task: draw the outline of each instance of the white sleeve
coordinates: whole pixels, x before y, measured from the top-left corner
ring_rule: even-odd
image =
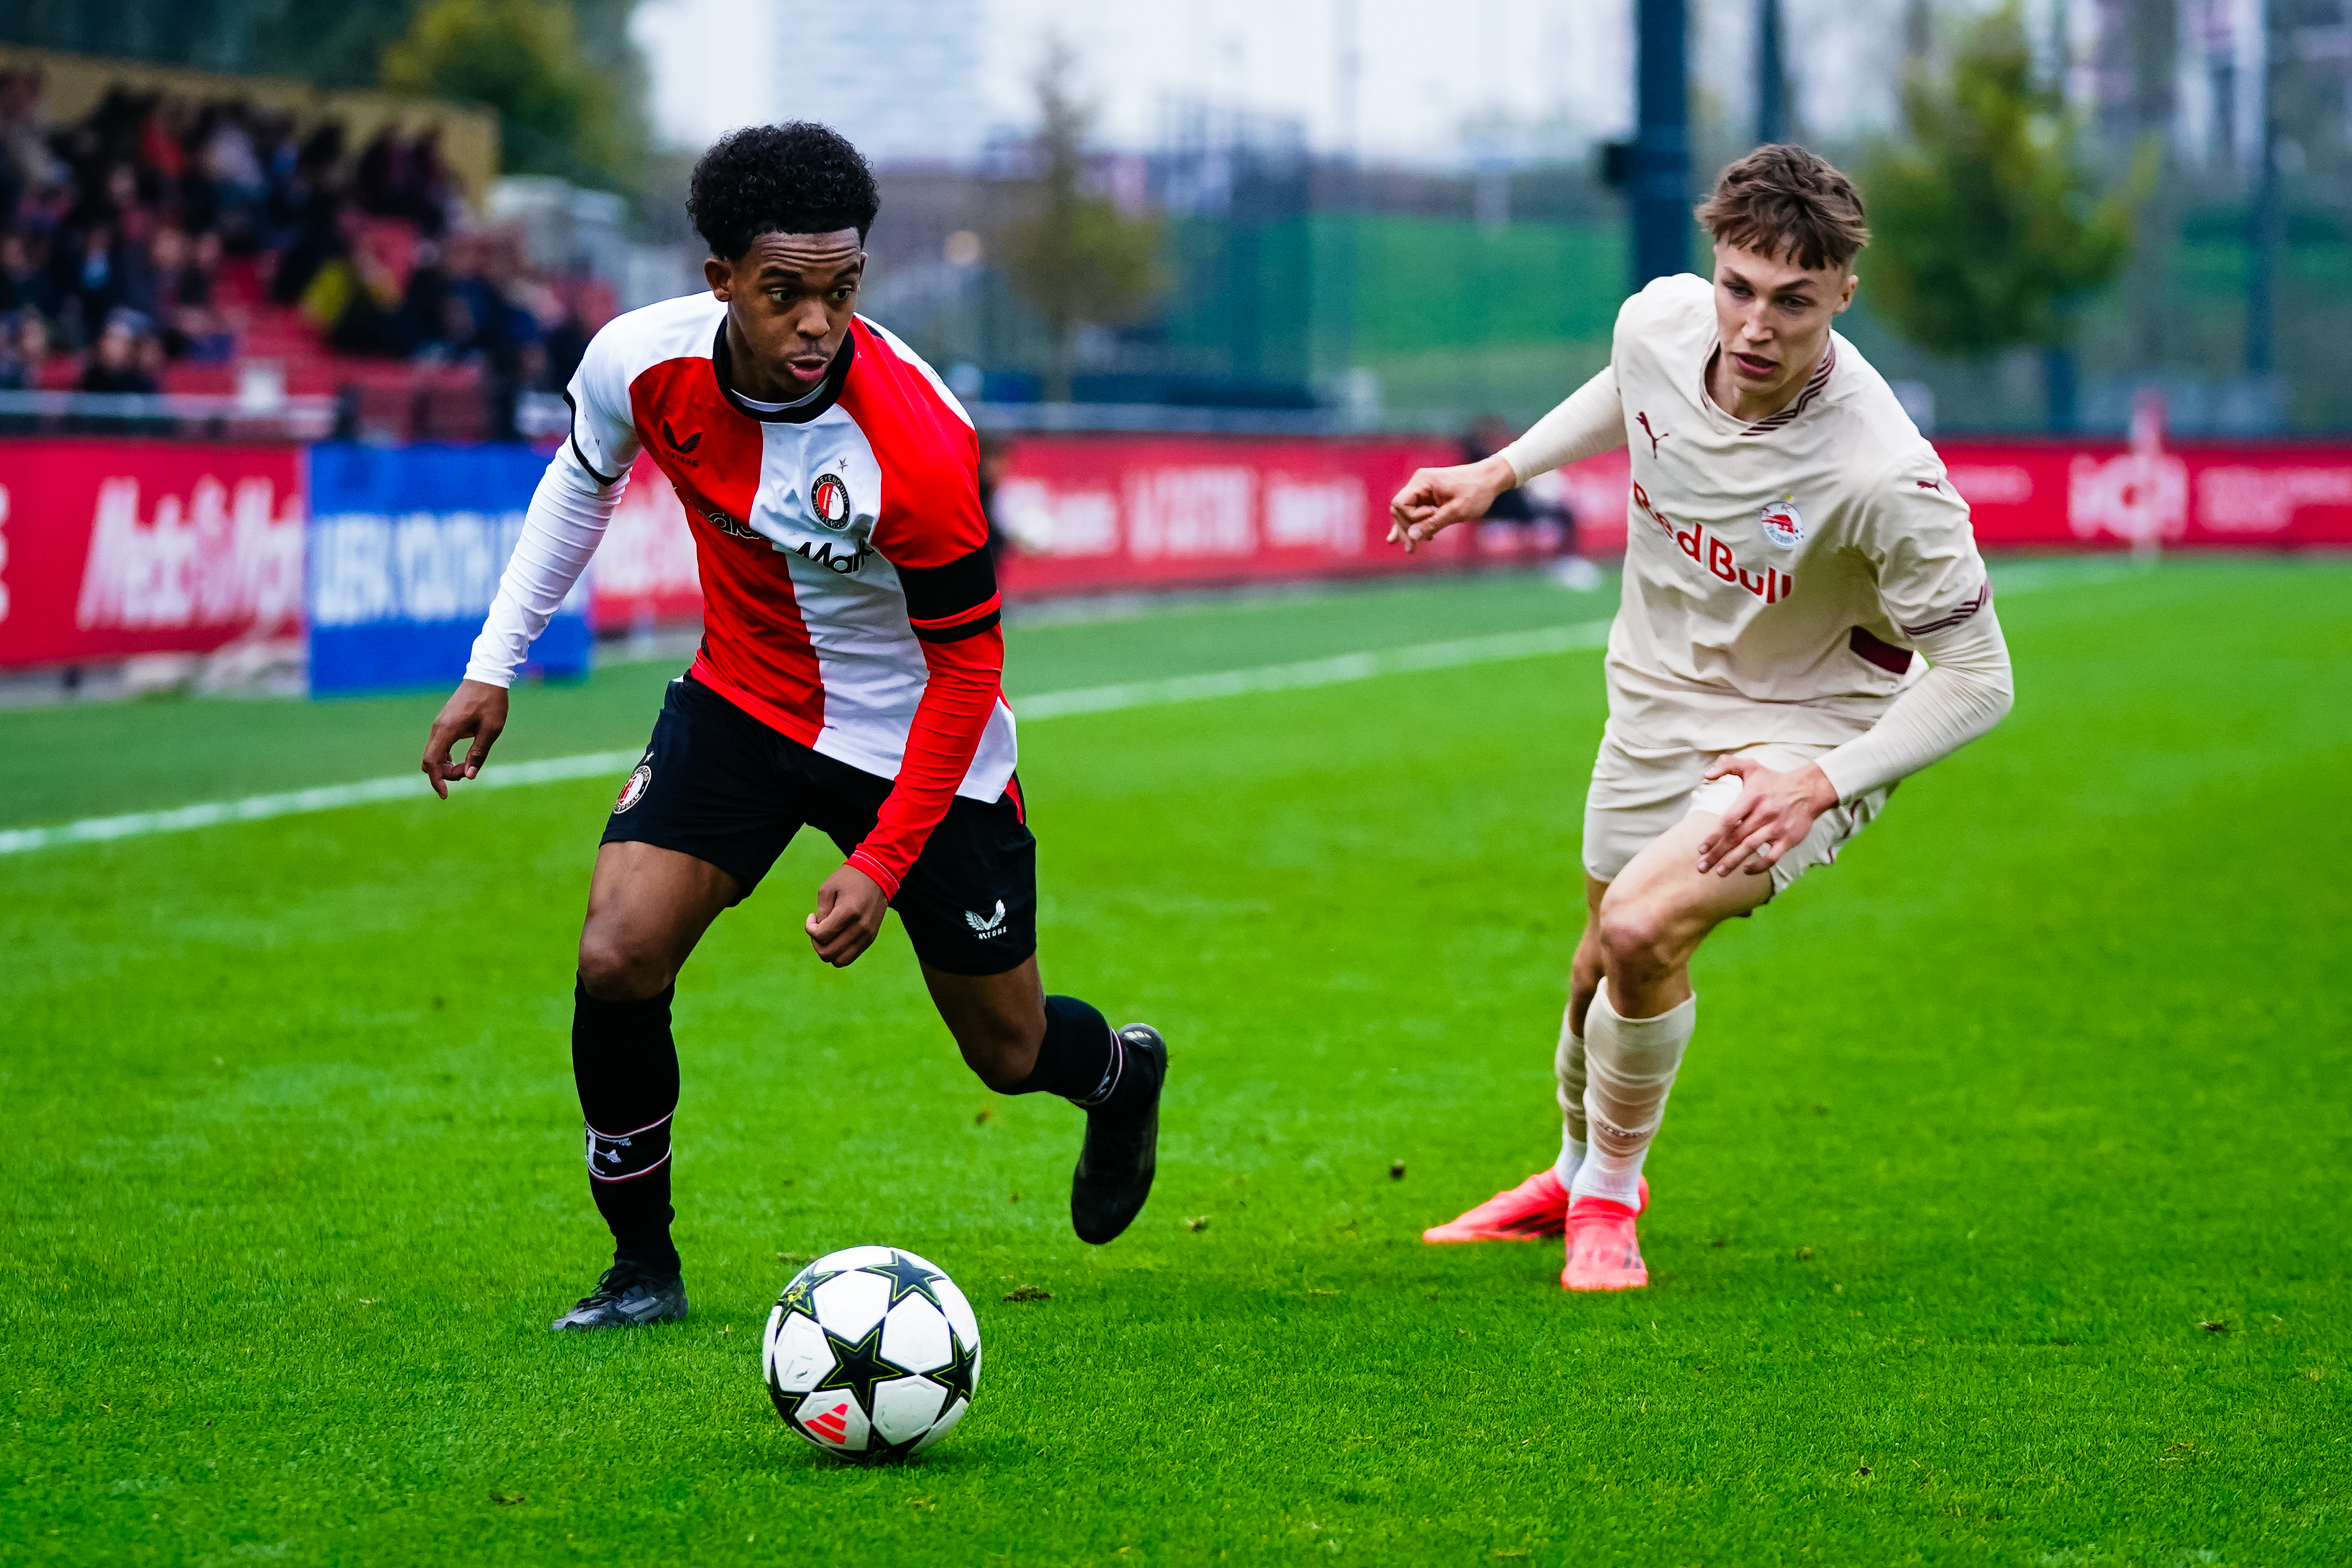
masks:
[[[1612,362],[1504,450],[1519,485],[1542,474],[1626,444],[1622,410]]]
[[[551,462],[537,488],[483,628],[474,643],[465,679],[509,687],[530,646],[572,591],[598,546],[628,484],[627,468],[611,484],[602,484],[584,466],[573,444],[567,443]]]
[[[1830,752],[1817,763],[1844,802],[1921,770],[1994,727],[2011,708],[2014,690],[2010,654],[1990,601],[1979,612],[1917,640],[1931,666],[1924,676],[1899,694],[1871,730]]]

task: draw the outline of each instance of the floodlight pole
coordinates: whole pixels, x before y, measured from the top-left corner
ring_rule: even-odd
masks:
[[[1628,169],[1632,214],[1633,285],[1636,291],[1654,278],[1682,273],[1691,266],[1685,0],[1637,0],[1637,125]]]
[[[2258,158],[2249,221],[2244,366],[2249,378],[2265,378],[2274,373],[2275,280],[2283,225],[2283,209],[2278,166],[2278,128],[2273,81],[2277,71],[2279,45],[2274,0],[2258,0],[2263,39],[2262,63],[2253,87],[2259,111]]]
[[[1757,120],[1756,141],[1759,145],[1779,143],[1786,140],[1782,16],[1780,0],[1758,0],[1756,60]]]
[[[1340,156],[1339,209],[1334,237],[1333,298],[1327,308],[1332,330],[1328,361],[1336,375],[1346,376],[1354,369],[1360,234],[1362,207],[1362,173],[1359,120],[1361,59],[1357,0],[1338,0],[1334,15],[1335,71]]]

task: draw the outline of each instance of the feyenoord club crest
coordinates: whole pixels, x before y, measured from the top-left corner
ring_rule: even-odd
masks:
[[[846,486],[839,476],[829,472],[819,475],[814,483],[811,493],[811,506],[817,523],[828,529],[838,532],[848,527],[853,508]]]
[[[614,815],[625,813],[641,800],[649,786],[651,775],[650,764],[641,763],[630,775],[617,799],[614,811]]]
[[[1791,497],[1784,497],[1781,500],[1768,504],[1759,510],[1759,519],[1762,533],[1769,542],[1782,549],[1792,549],[1802,541],[1805,536],[1802,518]]]

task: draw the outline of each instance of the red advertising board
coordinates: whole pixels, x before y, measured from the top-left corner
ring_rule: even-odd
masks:
[[[0,666],[66,663],[153,653],[207,653],[240,638],[295,630],[302,614],[305,509],[301,449],[289,446],[236,446],[106,440],[0,441]]]
[[[1390,572],[1517,557],[1529,541],[1471,529],[1452,530],[1414,559],[1386,544],[1388,500],[1417,466],[1459,461],[1457,446],[1434,441],[1073,436],[1016,442],[994,498],[998,521],[1017,541],[1002,569],[1008,592],[1044,595]],[[640,454],[621,507],[593,565],[592,622],[601,632],[692,617],[700,606],[695,550],[674,488],[649,458]],[[1627,464],[1622,451],[1583,465],[1559,478],[1559,496],[1585,522],[1585,548],[1605,555],[1622,549]]]
[[[1955,486],[1969,503],[1977,538],[1987,549],[2014,547],[2115,548],[2146,540],[2164,545],[2250,548],[2352,547],[2352,445],[2289,444],[2163,445],[2076,442],[2004,442],[1957,439],[1937,443]]]
[[[1002,570],[1008,592],[1034,596],[1402,571],[1514,559],[1528,547],[1506,530],[1453,529],[1414,559],[1386,544],[1388,499],[1417,466],[1459,461],[1456,446],[1434,440],[1047,435],[1016,440],[994,498],[998,522],[1016,541]],[[2352,546],[2352,444],[2144,446],[2118,443],[1955,439],[1937,444],[1988,548],[2123,548],[2147,536],[2165,545],[2259,547]],[[699,603],[692,546],[674,491],[647,458],[641,457],[626,499],[595,565],[594,622],[601,631],[693,615]],[[1602,558],[1622,551],[1631,461],[1622,448],[1537,482],[1543,498],[1573,511],[1581,550]]]
[[[300,449],[130,441],[0,440],[0,666],[103,660],[146,653],[208,653],[239,638],[298,631],[303,601],[307,484]],[[1453,443],[1425,439],[1305,439],[1068,435],[1016,440],[995,497],[999,521],[1017,541],[1003,570],[1008,591],[1032,596],[1402,571],[1514,560],[1531,547],[1512,529],[1454,529],[1414,559],[1385,543],[1388,499],[1416,466],[1459,460]],[[2168,546],[2258,548],[2352,547],[2352,444],[2146,444],[1958,439],[1937,444],[1986,548],[2120,548],[2146,538]],[[604,632],[696,619],[701,603],[694,545],[673,487],[643,456],[593,569],[592,622]],[[1603,558],[1623,549],[1629,459],[1621,449],[1548,478],[1544,498],[1573,510],[1583,550]]]
[[[1387,500],[1419,465],[1459,461],[1457,448],[1432,442],[1142,437],[1070,437],[1018,441],[992,498],[997,523],[1017,541],[1002,571],[1009,593],[1046,594],[1393,570],[1408,564],[1401,552],[1385,545]],[[1441,538],[1429,553],[1444,560],[1465,556],[1475,543],[1465,530]]]

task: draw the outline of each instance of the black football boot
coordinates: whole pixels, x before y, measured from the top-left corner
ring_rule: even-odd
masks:
[[[1073,1179],[1071,1208],[1074,1229],[1082,1240],[1098,1246],[1121,1235],[1145,1205],[1155,1176],[1159,1107],[1168,1071],[1168,1048],[1159,1032],[1149,1025],[1134,1022],[1117,1030],[1123,1051],[1119,1078],[1102,1103],[1088,1110],[1087,1132]]]
[[[554,1332],[584,1332],[685,1320],[688,1314],[688,1302],[680,1274],[658,1275],[624,1260],[606,1270],[595,1290],[550,1326]]]

